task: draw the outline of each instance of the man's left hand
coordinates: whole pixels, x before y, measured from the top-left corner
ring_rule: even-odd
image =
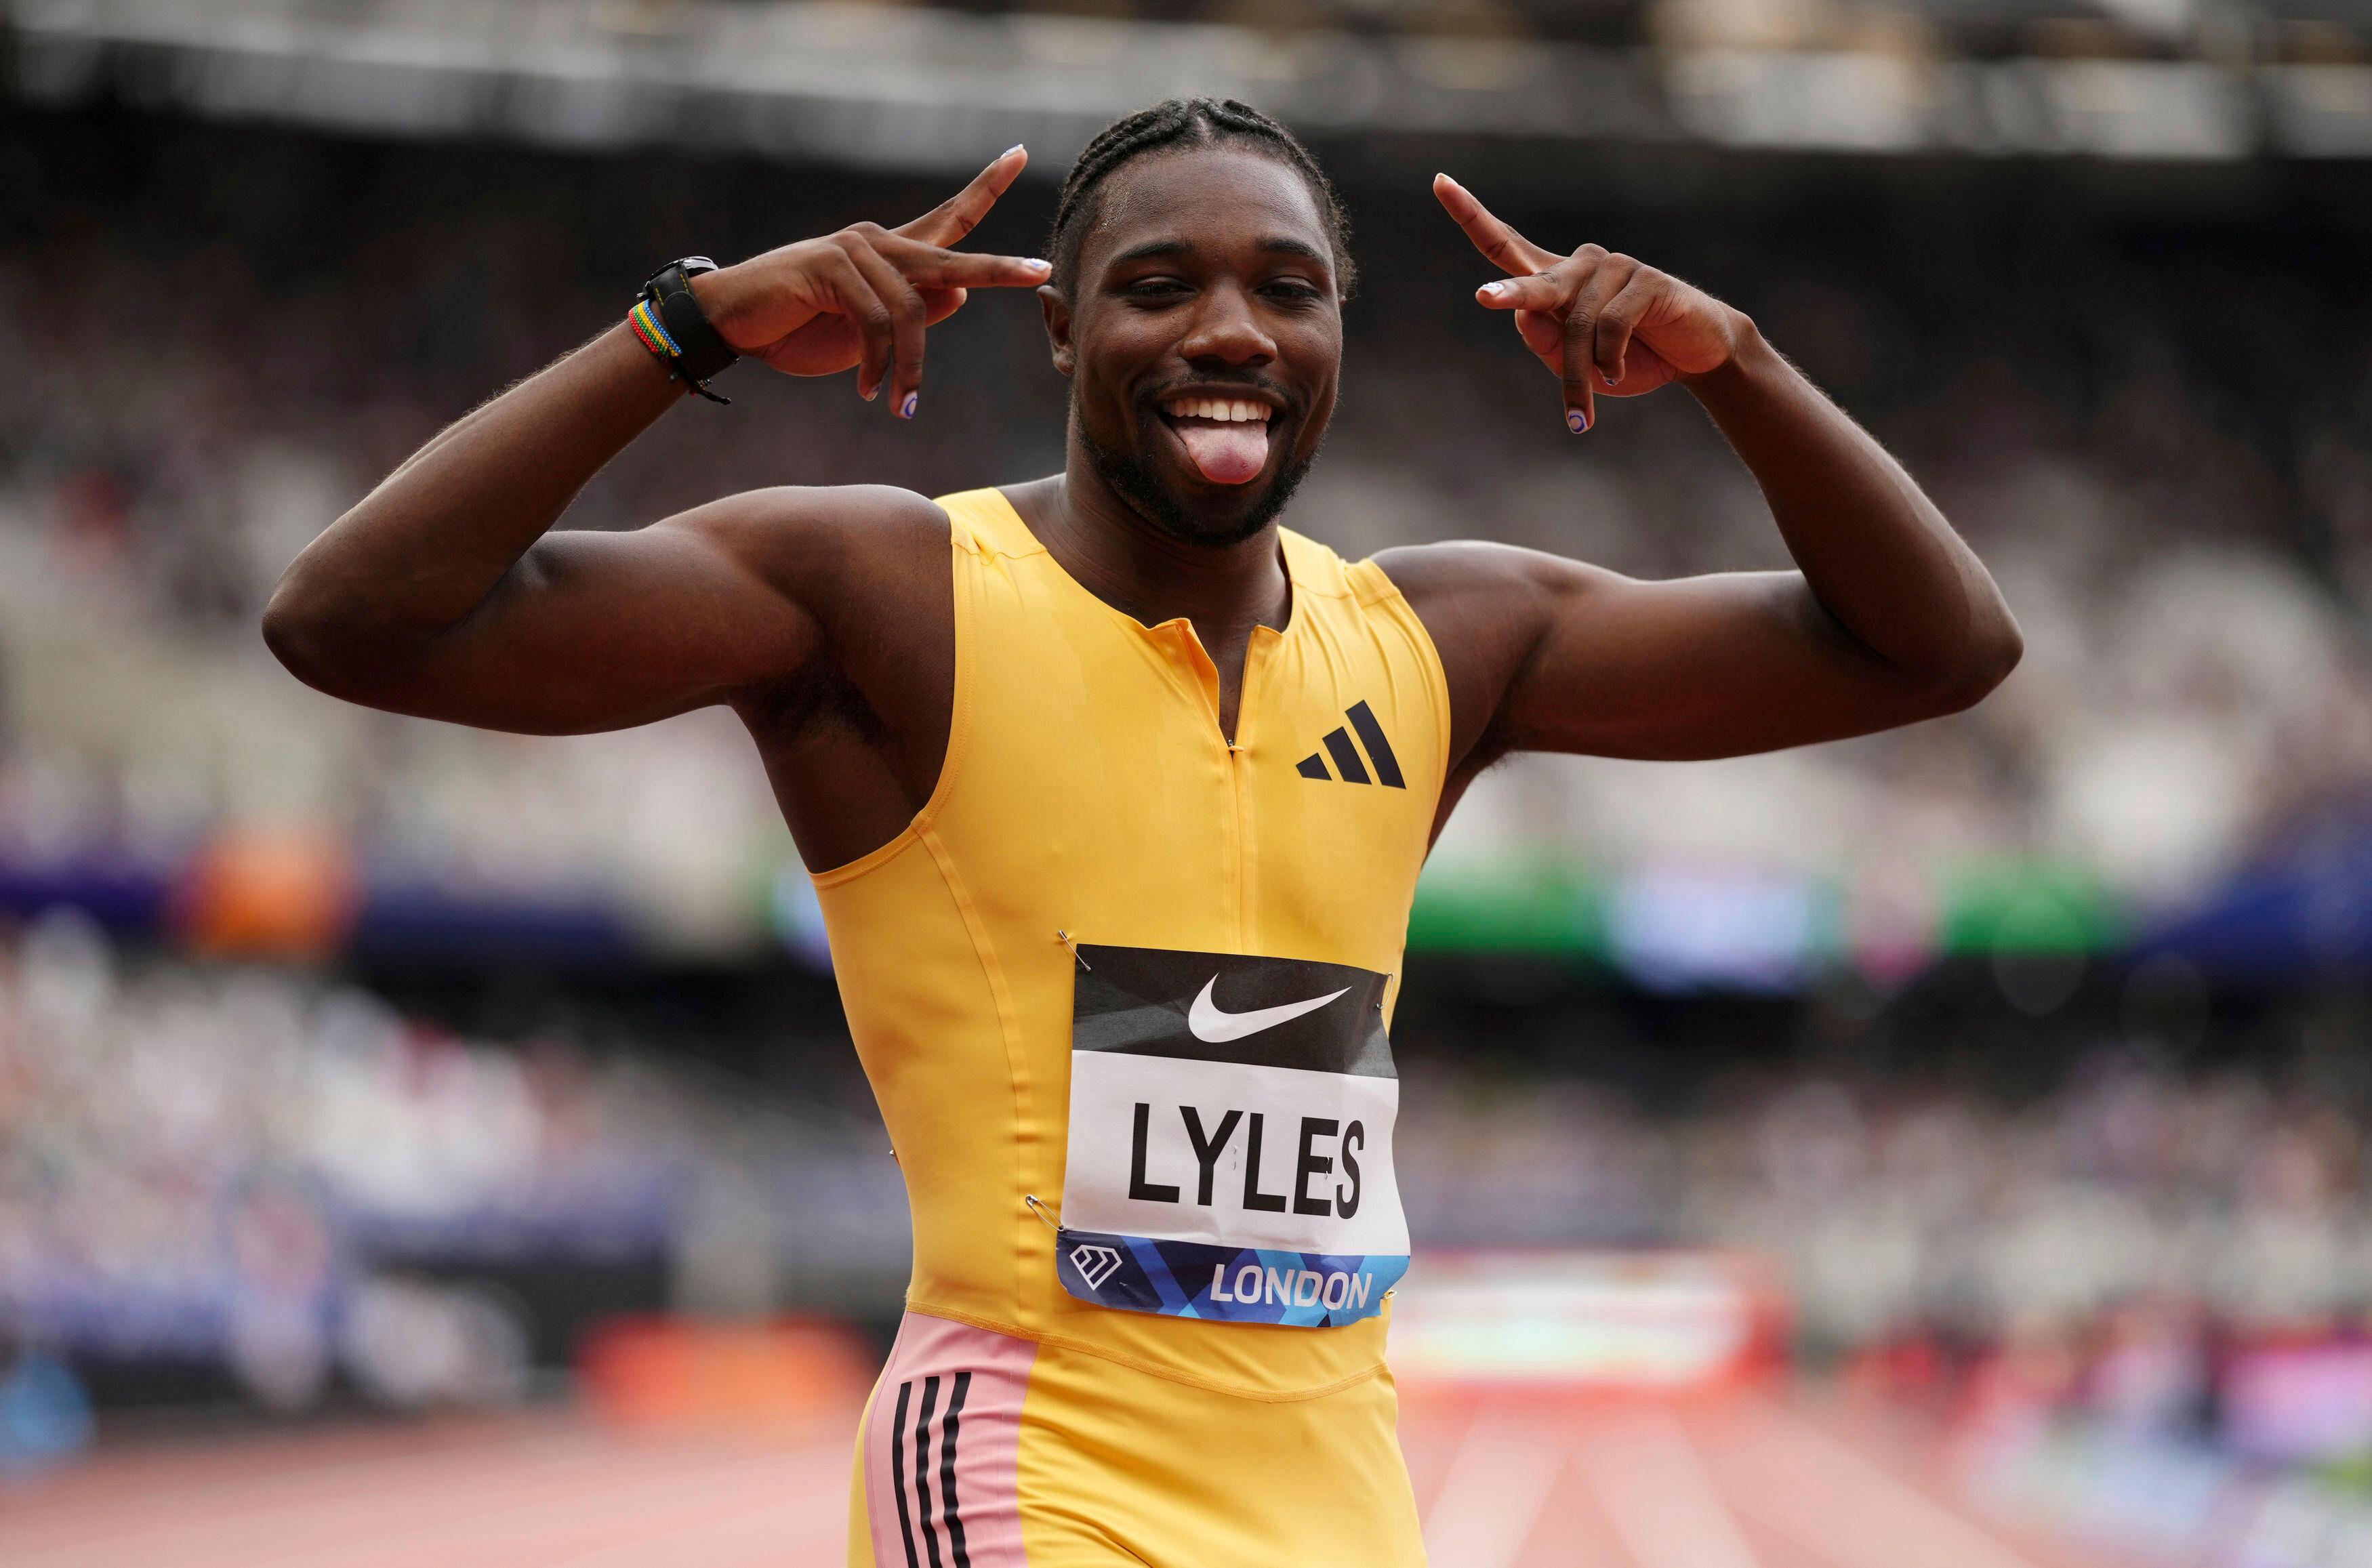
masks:
[[[1727,363],[1753,326],[1744,315],[1681,280],[1593,243],[1563,257],[1531,243],[1445,173],[1435,178],[1434,193],[1480,250],[1511,277],[1479,288],[1476,299],[1486,308],[1511,311],[1524,343],[1562,380],[1566,427],[1577,435],[1595,423],[1594,396],[1637,396],[1675,381],[1703,376]]]

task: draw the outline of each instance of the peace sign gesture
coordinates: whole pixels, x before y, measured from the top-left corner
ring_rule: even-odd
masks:
[[[912,419],[917,407],[925,330],[955,313],[974,287],[1035,287],[1046,282],[1052,269],[1043,260],[958,252],[948,249],[972,231],[1027,165],[1027,152],[1018,145],[994,160],[959,192],[932,211],[892,230],[864,221],[825,237],[796,242],[693,280],[693,290],[718,332],[738,351],[791,375],[821,377],[856,366],[858,394],[870,401],[889,379],[893,412]]]
[[[1595,423],[1594,394],[1630,397],[1711,371],[1730,360],[1745,320],[1739,313],[1703,291],[1632,258],[1589,243],[1564,257],[1535,245],[1494,215],[1451,177],[1441,173],[1434,181],[1435,195],[1476,246],[1511,278],[1482,286],[1476,299],[1487,308],[1512,311],[1522,341],[1562,380],[1566,427],[1577,435]]]

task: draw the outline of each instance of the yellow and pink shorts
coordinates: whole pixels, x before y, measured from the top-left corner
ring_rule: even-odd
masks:
[[[910,1312],[868,1406],[858,1440],[851,1509],[849,1568],[1418,1568],[1424,1561],[1413,1494],[1397,1442],[1395,1392],[1388,1372],[1330,1393],[1281,1402],[1245,1399],[1172,1381],[1081,1353]]]

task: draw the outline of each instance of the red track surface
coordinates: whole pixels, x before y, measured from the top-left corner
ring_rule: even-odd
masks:
[[[849,1450],[843,1428],[791,1439],[613,1432],[571,1417],[544,1415],[114,1451],[30,1489],[0,1492],[0,1562],[10,1568],[722,1568],[840,1563]],[[2042,1556],[1942,1502],[1920,1479],[1917,1446],[1891,1430],[1810,1417],[1788,1403],[1750,1395],[1714,1402],[1568,1401],[1489,1404],[1410,1400],[1402,1434],[1436,1568],[2081,1568],[2066,1552]]]

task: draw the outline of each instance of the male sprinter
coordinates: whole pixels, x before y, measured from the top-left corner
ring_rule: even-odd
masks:
[[[1241,104],[1194,99],[1129,116],[1093,141],[1067,179],[1046,262],[951,252],[1023,167],[1017,147],[941,208],[894,231],[866,224],[716,271],[662,273],[633,317],[440,434],[302,553],[266,614],[270,645],[309,684],[381,708],[518,732],[582,733],[729,703],[753,735],[822,901],[847,1016],[909,1183],[916,1250],[906,1318],[859,1435],[850,1562],[872,1568],[1378,1568],[1424,1561],[1383,1354],[1386,1304],[1408,1249],[1391,1151],[1398,1087],[1387,1033],[1413,884],[1437,827],[1479,770],[1521,748],[1676,760],[1754,751],[1863,733],[1966,707],[2019,656],[2019,634],[1988,575],[1905,472],[1727,306],[1622,254],[1538,249],[1444,178],[1436,196],[1508,279],[1481,291],[1559,377],[1568,427],[1587,431],[1599,399],[1686,385],[1752,470],[1800,571],[1653,583],[1491,543],[1433,544],[1353,564],[1276,522],[1333,412],[1350,261],[1330,184],[1284,129]],[[889,487],[768,491],[726,498],[629,534],[548,531],[586,481],[735,351],[801,376],[856,369],[858,392],[914,416],[925,331],[981,287],[1036,286],[1056,366],[1073,385],[1063,473],[933,500]]]

